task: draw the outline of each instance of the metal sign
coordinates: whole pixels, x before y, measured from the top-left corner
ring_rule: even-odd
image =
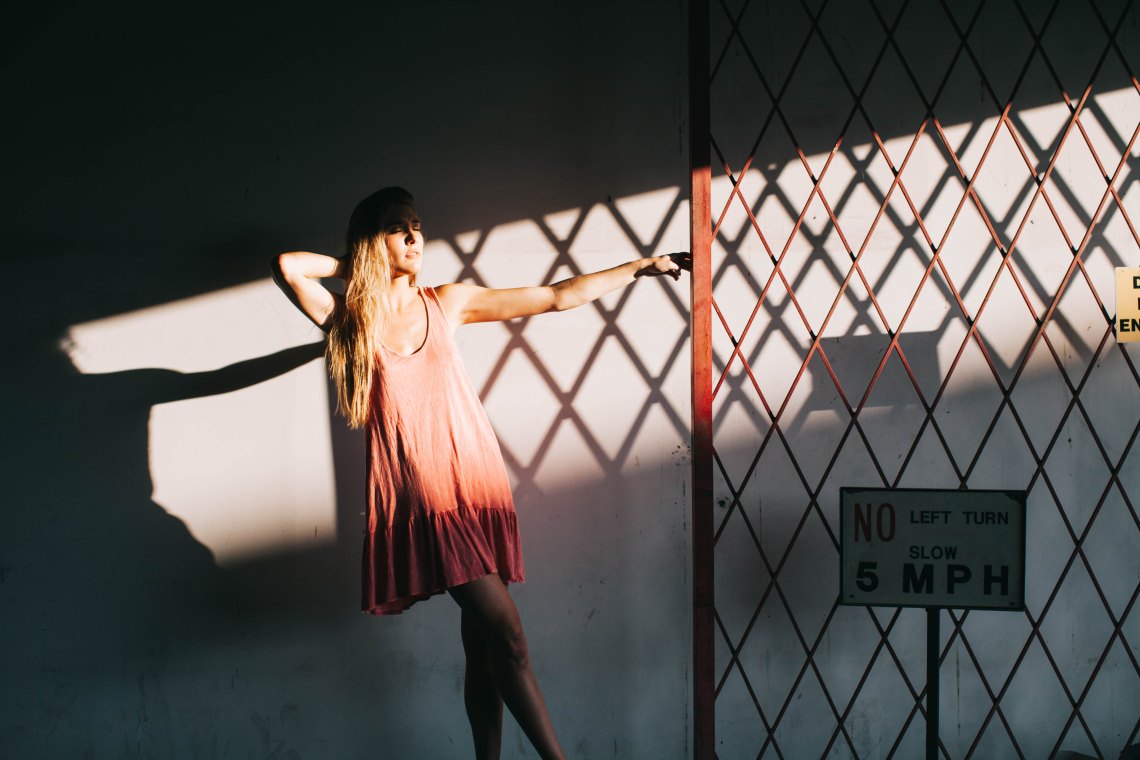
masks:
[[[1024,609],[1025,491],[844,488],[840,490],[841,519],[840,604],[856,605],[909,606],[1013,610]]]
[[[1140,268],[1122,268],[1115,268],[1117,314],[1115,326],[1116,330],[1116,338],[1118,343],[1140,341]]]

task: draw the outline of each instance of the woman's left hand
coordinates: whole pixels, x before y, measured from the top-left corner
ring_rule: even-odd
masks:
[[[657,276],[666,275],[670,276],[675,280],[679,279],[682,271],[692,271],[692,258],[690,252],[677,252],[646,259],[647,265],[638,271],[635,276]]]

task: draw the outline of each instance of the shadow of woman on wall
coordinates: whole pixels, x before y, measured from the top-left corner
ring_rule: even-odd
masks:
[[[64,733],[97,723],[99,708],[115,723],[131,700],[119,701],[114,692],[145,691],[147,680],[176,658],[210,640],[236,635],[243,615],[264,606],[260,581],[248,582],[248,572],[221,570],[210,551],[193,537],[184,523],[152,500],[153,484],[148,467],[148,421],[154,405],[230,392],[275,378],[323,355],[323,342],[301,345],[206,372],[187,373],[155,368],[83,375],[68,361],[65,341],[55,346],[37,344],[5,380],[4,461],[9,469],[5,506],[0,514],[0,603],[6,612],[0,631],[0,664],[5,675],[0,695],[15,746],[34,746],[59,729]],[[97,713],[77,720],[73,710],[91,710]],[[289,559],[313,566],[317,559]],[[18,384],[35,383],[35,393]]]

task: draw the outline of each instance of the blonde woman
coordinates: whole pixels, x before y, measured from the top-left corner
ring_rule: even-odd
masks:
[[[564,758],[531,666],[526,639],[507,584],[525,579],[512,494],[497,440],[452,340],[453,329],[467,323],[507,320],[581,306],[642,276],[678,276],[689,260],[683,254],[646,258],[546,286],[495,289],[460,283],[425,288],[418,284],[425,242],[410,192],[390,186],[364,199],[350,216],[346,255],[340,259],[309,252],[282,253],[273,263],[274,279],[293,303],[328,335],[326,354],[338,395],[338,408],[353,428],[365,427],[367,450],[367,526],[363,555],[362,610],[379,615],[400,613],[419,600],[447,591],[461,608],[461,635],[466,657],[465,700],[478,758],[499,758],[504,702],[542,758]],[[323,288],[319,278],[344,278],[344,297]]]

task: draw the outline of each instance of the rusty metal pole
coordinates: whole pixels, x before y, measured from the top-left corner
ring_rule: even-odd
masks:
[[[711,330],[712,326],[711,217],[709,22],[709,0],[689,0],[689,129],[690,181],[690,247],[693,257],[690,328],[692,357],[692,501],[694,724],[694,759],[715,760],[715,680],[713,565],[714,536],[713,530],[712,367]]]

